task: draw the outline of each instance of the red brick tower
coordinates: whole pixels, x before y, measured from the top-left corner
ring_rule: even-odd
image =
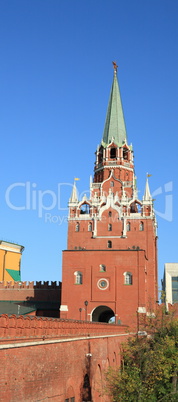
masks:
[[[134,326],[138,318],[139,313],[148,313],[154,310],[157,299],[157,272],[156,221],[153,209],[153,201],[151,197],[147,178],[144,196],[142,201],[138,199],[134,170],[133,153],[132,146],[127,144],[127,137],[117,76],[117,67],[114,63],[114,75],[102,141],[96,152],[96,160],[94,172],[94,179],[90,187],[90,200],[85,196],[79,201],[75,182],[69,204],[68,233],[68,243],[67,250],[63,251],[62,301],[60,311],[61,318],[85,319],[92,321],[100,321],[107,322],[115,316],[115,322]]]

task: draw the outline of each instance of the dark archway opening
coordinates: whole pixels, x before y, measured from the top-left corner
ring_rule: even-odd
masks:
[[[101,322],[110,323],[114,321],[115,323],[115,315],[113,310],[107,306],[98,306],[93,312],[92,317],[92,321],[97,322]]]
[[[130,212],[133,213],[141,213],[141,205],[137,202],[135,202],[131,204],[130,207]]]
[[[116,158],[116,148],[111,148],[110,153],[110,158],[112,159]]]

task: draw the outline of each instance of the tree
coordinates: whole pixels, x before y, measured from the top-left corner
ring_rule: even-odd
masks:
[[[178,368],[178,320],[167,318],[167,322],[162,316],[158,321],[155,317],[155,325],[153,325],[154,319],[152,318],[147,329],[147,336],[137,336],[129,339],[127,343],[122,346],[121,361],[121,367],[115,370],[111,368],[108,371],[106,376],[107,382],[107,386],[113,402],[126,401],[132,402],[139,401],[139,402],[146,401],[152,402],[157,401],[168,402],[178,401],[178,386],[177,382]]]

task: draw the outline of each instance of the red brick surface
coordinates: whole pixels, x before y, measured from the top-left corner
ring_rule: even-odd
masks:
[[[62,304],[68,306],[68,310],[66,318],[72,318],[79,319],[80,315],[79,308],[83,308],[82,313],[82,320],[85,316],[84,303],[85,299],[89,301],[87,312],[88,320],[92,320],[92,312],[97,306],[106,305],[112,309],[116,315],[117,319],[120,319],[124,325],[128,325],[132,328],[135,327],[137,320],[137,310],[138,306],[146,307],[153,310],[157,300],[155,262],[155,250],[153,240],[149,250],[149,261],[145,250],[92,250],[72,250],[63,252],[63,280],[62,278],[63,287]],[[124,285],[124,272],[132,272],[133,277],[133,281],[132,285]],[[99,279],[104,278],[109,281],[109,285],[108,289],[104,290],[99,289],[97,285]],[[79,270],[83,275],[83,285],[75,285],[75,277],[74,273]],[[106,272],[100,272],[100,264],[105,264],[106,268]],[[61,317],[65,317],[64,313],[61,312]],[[152,304],[150,307],[150,299]]]
[[[106,324],[56,320],[45,319],[41,320],[36,318],[29,319],[22,317],[16,317],[0,316],[0,322],[1,336],[6,328],[6,339],[1,339],[0,346],[5,348],[0,350],[0,401],[5,402],[30,402],[50,399],[53,401],[63,402],[68,397],[75,397],[76,402],[82,401],[81,393],[83,388],[84,376],[87,374],[90,380],[90,384],[92,391],[92,400],[95,402],[99,401],[103,402],[110,401],[104,390],[105,380],[104,373],[109,365],[114,366],[120,363],[120,351],[121,343],[126,340],[128,336],[124,327]],[[30,336],[32,341],[39,340],[39,344],[33,346],[28,344]],[[46,342],[54,339],[62,342],[46,344]],[[26,330],[25,328],[30,328],[29,336],[24,337]],[[10,344],[17,347],[10,348]],[[45,335],[43,343],[41,339]],[[83,335],[87,339],[81,339]],[[79,339],[71,340],[72,337]]]
[[[14,283],[5,281],[7,282],[0,282],[0,300],[7,301],[5,300],[17,301],[15,300],[22,301],[48,301],[59,302],[60,298],[61,287],[61,283],[54,282],[48,283],[50,282],[35,282],[37,283],[31,282],[14,282]]]

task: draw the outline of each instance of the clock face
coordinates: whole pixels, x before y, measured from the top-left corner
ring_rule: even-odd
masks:
[[[97,283],[97,286],[100,288],[98,289],[105,290],[108,288],[109,284],[108,280],[104,278],[100,279]]]

